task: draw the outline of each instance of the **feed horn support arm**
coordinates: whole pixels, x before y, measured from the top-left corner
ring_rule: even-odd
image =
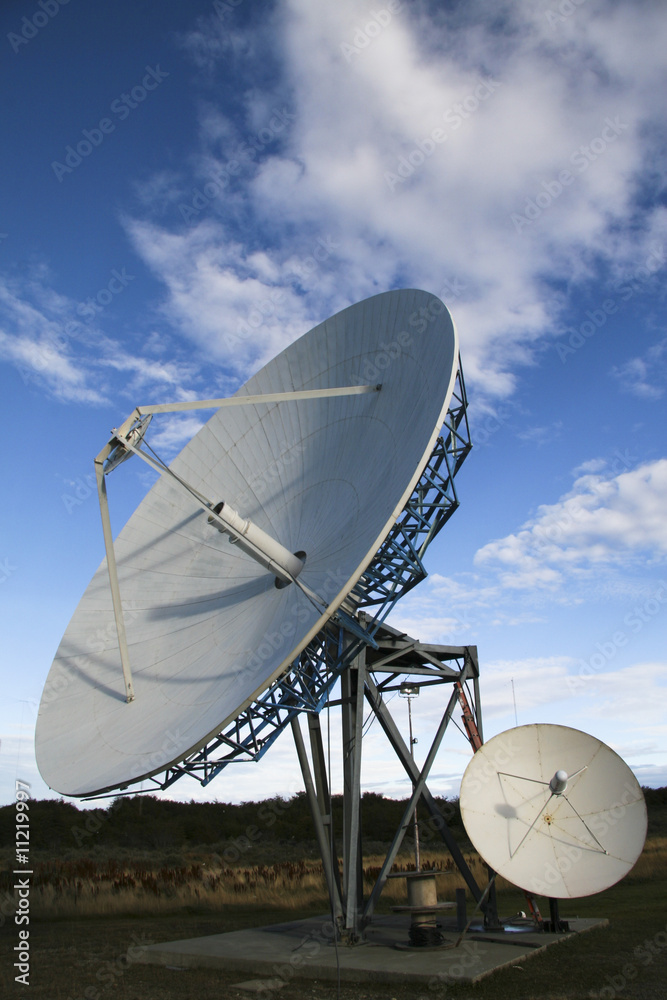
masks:
[[[135,453],[160,474],[171,473],[167,467],[141,450],[144,435],[154,414],[247,405],[260,405],[367,394],[381,391],[381,384],[345,386],[287,392],[244,395],[214,399],[138,406],[119,428],[113,430],[113,436],[95,459],[95,470],[111,594],[127,703],[132,702],[135,697],[109,511],[105,476],[124,460]],[[292,553],[279,542],[223,502],[214,503],[201,495],[195,488],[172,473],[173,477],[209,515],[208,520],[232,538],[242,550],[276,577],[282,587],[294,583],[305,563],[299,554]],[[326,602],[299,582],[299,586],[314,603],[326,607]]]

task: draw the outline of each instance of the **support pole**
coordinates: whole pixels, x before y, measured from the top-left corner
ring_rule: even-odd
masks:
[[[308,712],[307,716],[316,792],[320,813],[324,827],[328,830],[329,846],[329,854],[333,868],[333,873],[336,884],[338,895],[342,901],[342,890],[338,862],[338,856],[329,788],[327,777],[327,770],[319,715]]]
[[[322,859],[323,867],[332,907],[332,915],[335,923],[339,923],[343,913],[343,909],[338,879],[332,868],[331,843],[325,829],[308,760],[298,717],[296,715],[290,720],[296,749],[303,777],[307,797]]]
[[[484,742],[483,727],[479,678],[479,669],[477,655],[477,646],[467,647],[469,655],[474,663],[475,673],[473,677],[473,687],[475,706],[475,718],[478,732],[482,743]]]
[[[427,779],[455,707],[458,700],[456,689],[451,696],[446,710],[443,716],[421,772],[417,780],[413,779],[413,792],[405,809],[401,824],[398,829],[382,867],[364,911],[364,919],[368,920],[372,914],[408,828],[414,811],[418,802],[424,791]],[[414,759],[410,753],[410,758],[414,765]],[[393,748],[398,752],[397,747]]]
[[[126,702],[132,702],[135,697],[132,680],[123,611],[118,578],[113,539],[109,515],[108,502],[103,467],[103,460],[99,455],[95,462],[95,467],[106,554],[109,579],[116,626],[119,650],[126,694]]]
[[[360,815],[362,739],[365,672],[365,647],[343,673],[341,681],[344,794],[344,865],[345,929],[348,935],[360,936],[362,932],[363,882],[363,864],[361,842],[361,819]]]
[[[391,715],[381,699],[378,689],[368,676],[366,682],[366,696],[402,764],[411,780],[415,782],[419,780],[419,771]],[[482,898],[482,891],[478,885],[458,845],[428,788],[424,784],[422,794],[425,805],[469,888],[476,902]]]

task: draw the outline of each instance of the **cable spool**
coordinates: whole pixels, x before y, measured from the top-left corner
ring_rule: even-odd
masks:
[[[421,925],[412,923],[410,927],[409,932],[409,942],[412,947],[423,947],[432,948],[439,947],[444,944],[445,940],[437,926],[427,925]]]

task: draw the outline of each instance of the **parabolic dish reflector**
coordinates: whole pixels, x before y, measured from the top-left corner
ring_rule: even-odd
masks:
[[[460,797],[461,815],[470,840],[489,866],[509,881],[530,892],[557,898],[581,897],[602,891],[623,878],[635,864],[645,843],[647,816],[643,793],[632,771],[612,749],[586,733],[559,725],[535,724],[514,728],[491,739],[475,753],[463,776]]]
[[[36,727],[36,757],[41,774],[50,787],[65,795],[83,796],[115,789],[164,770],[204,745],[275,680],[331,617],[364,571],[403,508],[430,455],[446,415],[457,372],[458,346],[453,322],[441,301],[424,291],[404,290],[380,294],[346,309],[309,331],[253,376],[235,395],[252,395],[381,383],[381,390],[361,395],[262,403],[220,408],[171,464],[170,469],[214,502],[225,502],[294,553],[306,553],[299,580],[329,605],[323,612],[294,583],[277,589],[273,576],[230,541],[167,475],[154,484],[114,542],[135,699],[126,701],[106,560],[101,564],[80,601],[58,649],[44,689]]]

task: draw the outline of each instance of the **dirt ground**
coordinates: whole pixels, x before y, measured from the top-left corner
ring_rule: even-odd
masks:
[[[666,882],[621,885],[596,898],[576,901],[577,915],[609,916],[612,925],[558,945],[524,963],[502,970],[472,987],[450,985],[430,991],[415,986],[341,983],[339,992],[336,983],[293,979],[271,993],[252,994],[235,988],[234,984],[254,978],[251,974],[213,970],[181,970],[142,965],[131,960],[143,944],[211,934],[306,916],[276,909],[261,913],[249,906],[228,907],[222,914],[183,912],[176,915],[31,922],[30,930],[30,973],[28,986],[14,982],[18,928],[8,919],[0,932],[0,982],[2,997],[28,996],[37,1000],[240,1000],[257,996],[287,1000],[444,1000],[455,997],[483,1000],[590,1000],[595,997],[622,1000],[660,1000],[667,997],[667,931]],[[516,901],[507,899],[508,913]]]

